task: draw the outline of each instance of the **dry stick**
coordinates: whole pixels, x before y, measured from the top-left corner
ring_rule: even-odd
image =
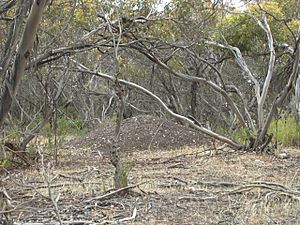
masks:
[[[14,157],[15,156],[16,156],[20,159],[28,166],[32,165],[31,164],[29,160],[26,156],[27,155],[24,155],[25,152],[24,151],[20,151],[12,149],[16,146],[11,145],[13,146],[8,145],[11,143],[7,143],[5,144],[4,145],[4,149],[12,153]],[[18,164],[22,165],[21,163]],[[18,163],[17,161],[16,163]]]
[[[42,155],[40,149],[38,149],[39,153],[41,156],[42,172],[43,177],[48,189],[48,195],[51,200],[54,207],[55,212],[60,225],[62,225],[62,220],[61,220],[58,207],[57,202],[59,198],[59,194],[58,197],[55,199],[53,198],[51,188],[51,181],[53,181],[53,179],[49,180],[49,174],[47,174],[45,168],[44,164],[44,160],[43,153]],[[49,172],[48,170],[47,172]]]
[[[28,188],[29,188],[35,191],[35,193],[42,197],[43,198],[49,201],[50,199],[51,201],[51,199],[38,191],[37,188],[32,185],[28,185],[28,184],[21,183],[11,178],[11,181],[16,185],[24,188],[24,190],[28,190]],[[48,187],[47,185],[46,187]],[[34,198],[34,195],[33,196]]]
[[[278,185],[274,183],[275,184],[270,185],[266,183],[261,183],[259,184],[255,184],[245,185],[237,188],[233,190],[228,191],[227,193],[230,194],[242,193],[243,192],[249,191],[256,188],[267,189],[274,191],[280,192],[296,199],[300,201],[300,191],[290,190],[286,188],[282,188],[282,185]]]
[[[142,185],[146,183],[149,183],[149,181],[143,181],[145,182],[141,182],[137,184],[124,187],[106,194],[102,195],[103,196],[99,196],[83,201],[86,203],[88,203],[94,200],[102,200],[104,199],[115,195],[126,190],[132,189],[136,187],[140,187],[138,186]]]
[[[23,202],[18,205],[17,204],[14,208],[4,211],[0,211],[0,215],[3,214],[14,212],[32,212],[32,210],[20,209],[20,207],[34,200],[35,196],[35,194],[30,200]]]
[[[200,151],[189,153],[185,153],[169,158],[164,161],[160,162],[163,163],[161,164],[168,163],[173,160],[183,157],[195,155],[195,153],[198,157],[211,156],[212,152],[211,154],[212,149],[205,149],[207,150]],[[219,150],[218,148],[217,150]]]
[[[100,182],[83,182],[77,183],[73,182],[71,183],[62,183],[54,184],[50,185],[51,188],[55,188],[68,186],[72,186],[80,184],[81,185],[100,185],[104,183]],[[24,187],[23,190],[30,190],[35,189],[33,190],[48,188],[48,185],[41,185],[43,186],[33,187]]]
[[[206,181],[197,181],[193,183],[195,184],[193,185],[202,185],[206,186],[221,187],[233,187],[240,186],[239,184],[231,182],[222,182]]]
[[[135,219],[137,215],[137,211],[136,206],[133,210],[132,216],[131,217],[127,217],[122,219],[117,220],[117,222],[122,222],[126,221],[133,220]]]
[[[135,219],[137,215],[137,211],[136,206],[133,210],[132,216],[123,218],[124,219],[119,219],[115,221],[107,220],[102,221],[100,224],[105,224],[109,223],[120,224],[118,223],[123,222],[133,220]]]
[[[73,221],[74,220],[70,221],[63,221],[63,224],[77,225],[92,224],[96,224],[92,222],[94,221],[81,220],[77,220]]]
[[[123,218],[124,219],[120,219],[115,221],[109,220],[105,220],[100,223],[101,224],[105,224],[110,223],[119,224],[119,223],[131,220],[134,220],[136,217],[137,213],[137,209],[135,208],[134,207],[132,214],[132,216]]]

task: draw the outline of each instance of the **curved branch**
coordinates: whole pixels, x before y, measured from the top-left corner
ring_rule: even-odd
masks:
[[[294,61],[293,65],[293,69],[287,84],[286,85],[283,89],[277,96],[272,105],[271,109],[265,122],[261,132],[260,132],[259,136],[256,141],[255,146],[256,148],[261,143],[266,135],[274,115],[277,110],[277,108],[281,106],[288,95],[291,91],[293,86],[294,81],[296,80],[299,75],[300,71],[299,65],[300,61],[300,28],[299,31],[297,45],[295,51]]]
[[[141,86],[136,84],[129,81],[118,79],[119,83],[135,89],[140,91],[145,94],[149,96],[158,102],[163,109],[170,115],[175,118],[183,122],[209,136],[225,143],[235,149],[240,149],[244,146],[224,136],[214,132],[208,129],[198,125],[192,120],[186,117],[179,114],[175,113],[169,109],[165,103],[157,96],[153,93],[147,89]],[[74,60],[72,60],[77,66],[79,72],[90,74],[96,76],[113,81],[114,83],[116,79],[112,76],[103,73],[97,72],[93,72],[83,65],[79,63]]]
[[[263,108],[268,91],[271,80],[274,72],[275,60],[275,55],[276,57],[275,50],[273,40],[273,39],[270,28],[265,15],[263,17],[263,23],[265,24],[258,23],[261,27],[266,33],[268,40],[268,44],[270,52],[270,57],[268,66],[268,70],[267,74],[263,87],[262,91],[261,96],[258,102],[258,114],[259,128],[261,128],[263,124]]]
[[[148,58],[162,67],[168,71],[175,76],[185,80],[188,80],[201,83],[200,82],[204,83],[208,85],[223,96],[228,104],[229,104],[234,113],[236,114],[243,127],[247,128],[248,127],[244,118],[236,105],[224,89],[213,82],[200,77],[191,76],[175,71],[172,69],[166,64],[158,58],[152,54],[144,51],[144,50],[140,48],[135,46],[130,46],[133,48],[139,51],[143,54]]]

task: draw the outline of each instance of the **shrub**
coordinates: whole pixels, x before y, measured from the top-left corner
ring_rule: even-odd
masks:
[[[293,146],[300,145],[300,123],[295,120],[295,119],[291,117],[286,117],[288,118],[281,118],[277,120],[273,120],[270,127],[269,132],[274,134],[274,140],[276,140],[280,143],[281,143],[285,146]]]
[[[255,136],[254,132],[247,128],[242,128],[238,129],[234,131],[230,134],[231,138],[238,142],[243,143],[247,144],[245,143],[250,139],[248,138],[253,137]]]
[[[82,123],[79,119],[71,119],[62,117],[57,119],[57,135],[59,136],[76,135],[80,135],[84,134],[84,131],[81,129]],[[52,137],[53,135],[53,131],[51,128],[49,123],[43,128],[42,135],[48,137]]]
[[[296,121],[293,117],[289,116],[291,117],[281,118],[277,120],[274,119],[271,124],[268,133],[272,133],[273,135],[273,144],[276,141],[284,146],[299,146],[300,144],[300,123]],[[235,140],[241,143],[246,143],[246,142],[250,136],[255,137],[255,134],[248,129],[243,128],[235,130],[231,134],[230,132],[230,137]]]

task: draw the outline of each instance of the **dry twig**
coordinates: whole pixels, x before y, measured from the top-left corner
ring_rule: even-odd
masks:
[[[92,198],[84,201],[84,202],[88,203],[95,200],[101,200],[105,199],[109,197],[111,197],[125,191],[126,190],[132,189],[141,185],[149,182],[150,181],[146,181],[133,185],[127,186],[123,188],[118,189],[109,193],[107,193],[103,195]]]

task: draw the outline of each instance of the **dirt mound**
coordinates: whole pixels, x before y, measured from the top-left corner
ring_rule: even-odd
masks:
[[[139,150],[177,149],[187,146],[193,147],[207,144],[211,141],[209,138],[197,131],[168,120],[164,118],[144,115],[127,119],[122,122],[121,129],[120,140],[119,144],[122,150],[126,151]],[[111,123],[92,132],[85,136],[69,141],[66,145],[66,147],[79,148],[90,148],[93,150],[100,150],[101,152],[105,152],[111,149],[113,138],[114,140],[115,123]]]

